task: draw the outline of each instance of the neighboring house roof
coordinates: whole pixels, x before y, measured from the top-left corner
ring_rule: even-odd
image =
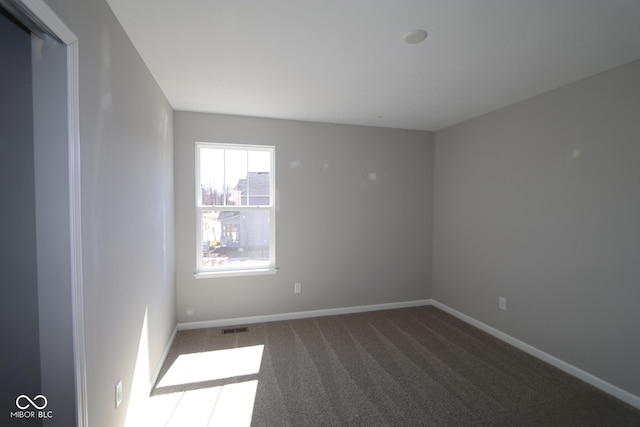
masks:
[[[270,172],[249,172],[246,178],[240,179],[236,185],[235,190],[240,191],[241,194],[246,196],[248,190],[250,196],[262,196],[271,194],[269,186],[270,180]]]

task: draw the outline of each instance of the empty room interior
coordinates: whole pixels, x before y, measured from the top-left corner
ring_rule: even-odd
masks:
[[[491,0],[363,2],[274,0],[270,2],[138,0],[1,0],[2,81],[2,259],[3,381],[0,424],[57,426],[252,425],[606,425],[640,425],[640,2],[627,0]]]

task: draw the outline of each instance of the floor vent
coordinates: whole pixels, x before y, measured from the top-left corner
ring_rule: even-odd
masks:
[[[223,330],[223,334],[229,334],[236,333],[247,332],[249,328],[245,327],[241,327],[239,328],[235,328],[225,329]]]

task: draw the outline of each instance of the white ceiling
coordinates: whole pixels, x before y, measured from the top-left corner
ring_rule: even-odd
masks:
[[[179,110],[426,130],[437,130],[640,58],[640,0],[262,0],[107,0],[174,109]],[[425,42],[415,45],[404,44],[402,36],[412,29],[425,29],[429,35]]]

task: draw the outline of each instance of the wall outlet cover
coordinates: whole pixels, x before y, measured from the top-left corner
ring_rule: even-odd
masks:
[[[123,396],[122,385],[122,381],[123,380],[119,379],[115,387],[115,401],[116,407],[117,409],[120,405],[122,401]]]

